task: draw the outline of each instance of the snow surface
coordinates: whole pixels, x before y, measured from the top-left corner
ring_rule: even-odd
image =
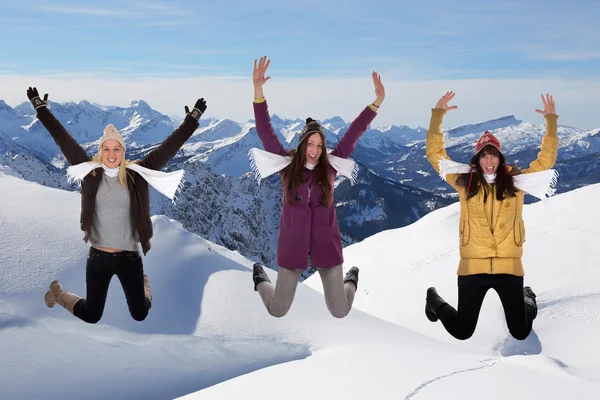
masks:
[[[151,250],[143,260],[155,301],[148,317],[142,324],[130,319],[120,285],[113,280],[102,322],[93,326],[83,323],[58,306],[48,310],[42,300],[50,280],[59,278],[67,290],[84,295],[87,246],[79,229],[80,195],[53,189],[15,178],[6,167],[0,169],[0,354],[0,398],[19,399],[123,398],[250,399],[278,398],[295,399],[419,399],[594,398],[600,388],[600,366],[597,339],[600,332],[600,271],[597,267],[600,212],[596,206],[600,185],[589,186],[524,208],[528,233],[525,253],[526,281],[537,292],[540,311],[529,339],[519,342],[509,339],[497,296],[490,291],[485,301],[476,335],[470,341],[458,342],[447,335],[440,323],[432,324],[423,315],[425,289],[434,284],[448,301],[456,303],[457,228],[458,208],[454,205],[432,212],[411,226],[381,233],[345,249],[346,267],[359,264],[361,272],[355,308],[346,319],[337,320],[327,313],[317,275],[300,284],[291,313],[279,320],[268,315],[252,285],[250,260],[184,230],[179,223],[162,216],[153,216],[155,232]],[[271,279],[276,280],[276,272],[268,270]]]

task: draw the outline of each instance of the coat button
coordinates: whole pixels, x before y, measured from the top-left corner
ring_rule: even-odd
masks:
[[[507,202],[505,202],[504,205],[505,208],[509,207],[510,204]]]
[[[493,244],[490,246],[492,250],[496,250],[497,248],[496,244]]]
[[[302,197],[300,196],[296,196],[296,200],[299,201],[303,200],[302,199]]]
[[[504,223],[501,223],[499,226],[500,229],[504,229],[505,226]]]

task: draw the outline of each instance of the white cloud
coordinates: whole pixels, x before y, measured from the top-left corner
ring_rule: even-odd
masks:
[[[541,52],[541,53],[532,55],[531,58],[535,60],[550,61],[580,61],[593,60],[600,59],[600,51],[591,49],[589,50],[562,50],[547,52]]]
[[[502,79],[415,81],[386,80],[383,74],[387,97],[373,125],[403,124],[415,127],[428,125],[431,108],[446,91],[452,90],[457,93],[454,104],[460,107],[446,116],[444,128],[483,121],[508,115],[542,125],[544,119],[534,110],[541,107],[540,93],[550,93],[554,95],[561,124],[588,129],[600,128],[600,122],[595,99],[600,91],[600,82],[592,80],[573,81],[550,79]],[[154,108],[168,115],[183,114],[184,105],[192,106],[197,98],[204,97],[208,104],[207,115],[231,119],[242,122],[253,117],[252,108],[253,89],[251,77],[221,76],[194,78],[148,76],[137,78],[98,78],[92,73],[68,76],[42,76],[0,75],[3,100],[14,106],[27,100],[25,93],[28,86],[37,86],[41,93],[49,93],[51,100],[61,102],[86,100],[100,104],[126,106],[134,99],[144,99]],[[330,78],[326,79],[308,78],[274,78],[265,85],[265,94],[269,102],[271,112],[287,118],[304,118],[308,116],[321,119],[338,115],[348,121],[352,120],[367,104],[375,99],[371,77],[361,78]]]
[[[134,12],[116,8],[104,8],[106,9],[99,8],[63,6],[44,6],[40,8],[45,11],[57,13],[68,14],[78,14],[94,16],[101,16],[120,17],[125,18],[134,16],[138,16],[141,14]]]

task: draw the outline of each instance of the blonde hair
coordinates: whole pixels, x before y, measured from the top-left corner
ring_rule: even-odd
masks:
[[[118,179],[121,185],[125,188],[127,188],[127,173],[126,169],[127,165],[132,162],[126,159],[125,158],[125,153],[123,153],[123,157],[119,165]],[[102,151],[100,148],[96,155],[94,156],[92,161],[102,163]],[[92,173],[95,177],[95,169]]]

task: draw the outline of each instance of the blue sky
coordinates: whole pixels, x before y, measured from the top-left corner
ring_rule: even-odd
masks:
[[[0,29],[3,44],[0,59],[0,84],[2,75],[70,79],[77,76],[101,80],[112,79],[127,83],[133,80],[245,77],[250,76],[253,59],[266,53],[272,60],[271,75],[280,79],[303,80],[358,79],[376,69],[388,81],[412,82],[498,80],[597,81],[600,75],[600,30],[597,26],[600,2],[591,0],[563,1],[552,0],[496,1],[414,1],[298,0],[294,1],[258,0],[254,1],[222,0],[208,2],[115,0],[102,1],[28,0],[1,0]],[[452,89],[440,87],[440,93]]]
[[[581,0],[573,1],[377,1],[239,1],[223,0],[207,2],[190,1],[164,2],[130,0],[91,1],[37,0],[4,0],[0,20],[0,34],[9,40],[3,42],[2,69],[24,73],[45,73],[95,71],[111,74],[246,74],[249,60],[266,53],[275,61],[273,71],[293,77],[361,74],[375,68],[418,79],[477,78],[520,78],[545,76],[567,78],[600,75],[600,30],[596,24],[600,12],[600,2]]]

